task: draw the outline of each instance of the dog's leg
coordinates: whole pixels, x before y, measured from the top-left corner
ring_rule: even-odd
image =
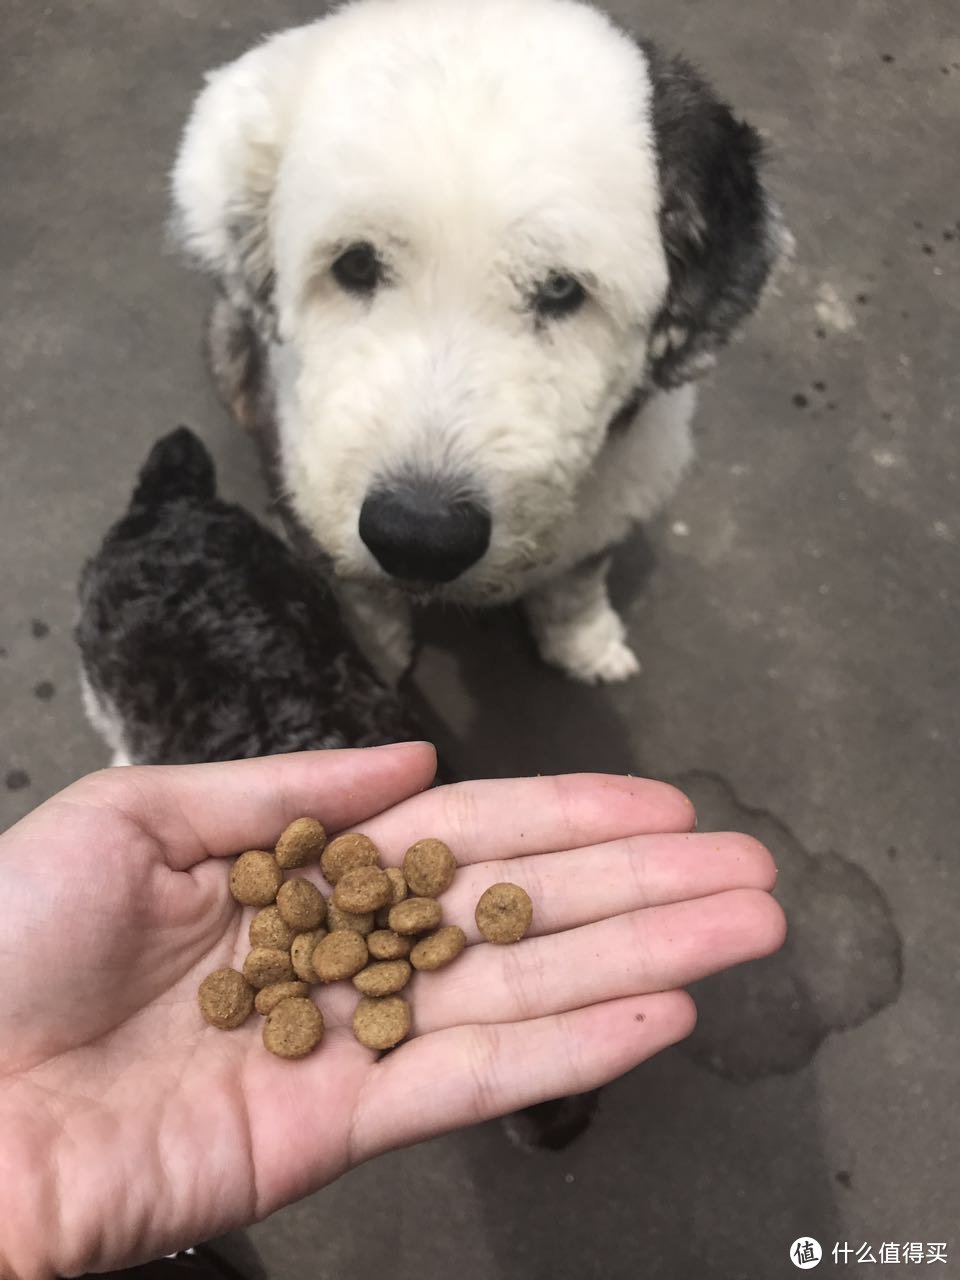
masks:
[[[534,1105],[504,1118],[503,1124],[509,1140],[521,1150],[530,1151],[541,1149],[559,1151],[567,1147],[589,1127],[599,1106],[600,1090],[594,1090],[584,1094],[575,1095]]]
[[[207,362],[221,401],[241,427],[250,430],[255,426],[257,400],[263,372],[263,351],[259,340],[247,316],[222,293],[214,303],[209,316],[206,339]]]
[[[589,683],[621,681],[640,672],[640,664],[626,642],[624,623],[610,604],[606,583],[609,560],[605,555],[590,560],[565,573],[546,586],[526,597],[524,603],[541,656],[573,677]]]
[[[412,664],[414,643],[411,605],[407,599],[388,586],[374,586],[356,583],[340,583],[335,585],[337,597],[342,606],[347,624],[364,654],[382,677],[392,685],[396,684]]]

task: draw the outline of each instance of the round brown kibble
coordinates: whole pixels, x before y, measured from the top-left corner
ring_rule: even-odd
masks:
[[[356,913],[343,911],[332,901],[328,904],[327,919],[327,926],[330,932],[349,930],[357,932],[364,936],[372,932],[374,925],[374,916],[373,912]]]
[[[436,897],[443,893],[452,883],[457,864],[449,847],[439,839],[429,838],[418,841],[407,850],[403,860],[403,873],[410,890],[416,895],[424,897]]]
[[[359,933],[349,930],[340,930],[331,933],[318,944],[313,953],[313,966],[317,977],[321,982],[328,983],[352,977],[366,965],[368,958],[368,951],[364,939]]]
[[[251,921],[249,929],[249,942],[252,947],[267,947],[289,951],[297,931],[284,922],[276,905],[272,905],[262,909],[256,913]]]
[[[265,1020],[263,1031],[263,1042],[266,1049],[277,1056],[290,1059],[302,1057],[312,1051],[323,1039],[324,1024],[321,1012],[311,1000],[304,998],[289,998],[278,1003]]]
[[[326,879],[332,884],[336,884],[344,873],[351,868],[364,865],[378,865],[380,856],[376,845],[367,837],[358,833],[348,833],[337,837],[328,843],[321,857],[321,868]]]
[[[459,956],[466,946],[466,936],[463,930],[456,926],[449,926],[440,929],[417,942],[410,955],[410,961],[414,969],[422,971],[431,971],[441,968]]]
[[[310,991],[307,983],[303,981],[291,981],[272,984],[260,990],[255,997],[254,1004],[256,1011],[262,1015],[266,1016],[284,999],[300,997],[306,997]]]
[[[376,1050],[386,1050],[398,1044],[409,1032],[411,1025],[410,1006],[404,998],[394,995],[381,998],[365,997],[360,1000],[353,1018],[353,1029],[356,1039],[366,1047]]]
[[[264,907],[274,902],[283,879],[283,873],[272,854],[255,850],[240,854],[230,871],[230,892],[237,901],[245,905]]]
[[[248,953],[243,966],[243,975],[252,986],[261,989],[272,984],[294,980],[295,976],[289,952],[275,948],[255,947]]]
[[[242,1025],[254,1008],[254,990],[241,973],[232,968],[226,967],[209,974],[201,983],[198,992],[199,1005],[203,1017],[210,1024],[221,1029],[232,1029]]]
[[[327,912],[327,904],[322,894],[311,882],[302,878],[295,878],[285,881],[277,895],[276,905],[283,920],[298,931],[306,931],[315,929],[324,923]]]
[[[530,927],[532,916],[532,903],[526,892],[520,887],[510,883],[499,883],[488,888],[478,901],[475,917],[479,930],[488,941],[499,944],[512,943],[521,939]]]
[[[392,887],[390,879],[384,871],[374,866],[359,866],[345,871],[338,881],[333,895],[335,904],[343,911],[350,913],[362,913],[373,912],[390,901],[392,894]]]
[[[353,985],[365,996],[382,997],[396,993],[406,986],[412,974],[411,964],[405,959],[371,963],[353,977]]]
[[[296,820],[288,825],[284,830],[276,844],[275,856],[278,864],[282,869],[294,869],[320,859],[326,844],[326,833],[322,824],[316,819],[305,817]]]
[[[294,938],[290,952],[292,965],[297,977],[304,982],[311,983],[316,982],[317,978],[313,963],[313,955],[317,946],[327,935],[327,930],[323,928],[299,934]]]
[[[375,921],[378,929],[387,929],[389,913],[392,906],[407,898],[408,894],[408,887],[402,872],[399,868],[385,868],[386,874],[390,880],[392,889],[391,899],[375,913]]]
[[[379,960],[392,960],[405,958],[409,956],[413,944],[410,938],[404,937],[389,929],[380,929],[371,933],[367,938],[367,944],[370,955]]]
[[[391,909],[389,916],[389,925],[392,930],[403,935],[414,934],[434,929],[440,924],[441,910],[438,902],[434,898],[414,897],[403,901]]]

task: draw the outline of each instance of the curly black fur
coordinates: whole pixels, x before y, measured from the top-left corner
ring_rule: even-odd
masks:
[[[240,507],[218,499],[213,462],[198,438],[183,426],[156,444],[142,469],[128,512],[109,531],[98,553],[85,566],[80,583],[80,617],[75,631],[86,679],[102,714],[119,727],[125,753],[135,763],[182,763],[243,758],[313,748],[374,745],[420,737],[396,696],[376,677],[342,623],[335,600],[323,583],[277,538]]]

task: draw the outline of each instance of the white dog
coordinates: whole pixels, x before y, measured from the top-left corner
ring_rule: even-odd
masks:
[[[210,329],[210,355],[221,392],[241,419],[268,418],[275,424],[278,482],[294,519],[324,556],[356,618],[367,617],[401,668],[412,654],[411,602],[437,599],[475,606],[523,599],[543,657],[585,681],[622,679],[639,668],[605,590],[609,551],[671,496],[690,457],[695,378],[755,304],[784,237],[758,175],[759,139],[711,91],[691,66],[631,39],[601,13],[575,0],[357,0],[310,25],[281,33],[211,74],[188,123],[173,175],[178,234],[221,288]]]

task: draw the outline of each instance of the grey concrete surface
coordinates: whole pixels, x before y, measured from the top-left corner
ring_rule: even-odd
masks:
[[[596,767],[681,779],[699,804],[702,825],[755,829],[777,853],[792,936],[782,956],[702,985],[697,1036],[610,1087],[593,1130],[562,1155],[520,1155],[492,1124],[378,1160],[251,1232],[273,1280],[300,1275],[335,1280],[608,1276],[762,1280],[792,1274],[787,1248],[802,1233],[833,1242],[948,1241],[948,1275],[960,1268],[957,949],[958,540],[960,179],[956,164],[960,100],[960,39],[953,0],[829,1],[619,0],[621,18],[696,58],[772,141],[774,181],[799,244],[794,266],[704,391],[698,462],[669,514],[619,557],[618,587],[646,673],[628,687],[584,690],[539,667],[513,614],[431,622],[416,673],[461,771],[484,775]],[[0,416],[0,822],[4,825],[106,756],[81,716],[70,631],[76,570],[124,501],[149,441],[181,419],[198,427],[216,451],[227,492],[258,509],[263,497],[251,450],[215,404],[199,355],[205,287],[164,251],[165,171],[201,70],[242,50],[259,33],[317,13],[308,0],[6,1],[0,8]],[[920,1275],[920,1267],[875,1264],[872,1275]]]

